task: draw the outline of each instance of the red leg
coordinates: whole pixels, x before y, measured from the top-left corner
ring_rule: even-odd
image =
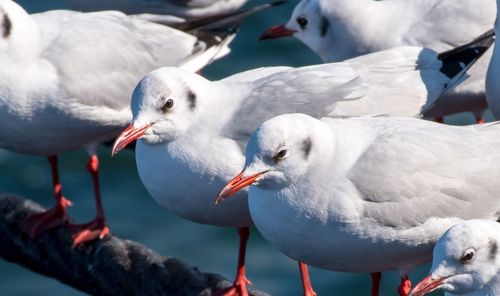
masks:
[[[400,296],[407,296],[411,290],[411,282],[407,275],[405,275],[405,276],[401,278],[401,282],[399,288],[398,287],[398,292]]]
[[[437,117],[433,119],[435,120],[434,121],[438,123],[444,123],[444,118],[442,117]]]
[[[476,123],[479,124],[483,124],[485,123],[484,119],[480,116],[476,116]]]
[[[244,227],[242,228],[238,228],[239,238],[240,236],[240,242],[238,260],[237,275],[232,287],[227,288],[217,292],[216,295],[221,296],[248,296],[248,292],[246,286],[252,283],[246,278],[245,273],[245,261],[246,247],[249,236],[249,227]]]
[[[371,273],[372,285],[371,295],[374,296],[378,296],[379,294],[380,285],[381,277],[382,276],[380,272],[374,272],[376,273]]]
[[[51,167],[55,204],[53,208],[41,213],[31,215],[22,222],[20,226],[23,231],[29,234],[32,239],[51,229],[62,225],[68,222],[68,217],[66,209],[67,207],[72,205],[72,203],[62,195],[62,188],[59,177],[58,168],[58,160],[56,155],[47,157]]]
[[[85,242],[103,238],[107,236],[110,232],[109,228],[105,225],[105,216],[103,207],[101,199],[100,188],[98,176],[98,169],[99,161],[97,155],[90,155],[88,165],[87,163],[87,168],[92,178],[94,190],[96,207],[96,215],[95,219],[86,224],[74,225],[72,227],[74,232],[73,235],[73,248]]]
[[[303,295],[306,296],[315,296],[317,295],[315,291],[313,290],[309,275],[308,269],[307,265],[301,262],[299,262],[299,267],[303,289]]]

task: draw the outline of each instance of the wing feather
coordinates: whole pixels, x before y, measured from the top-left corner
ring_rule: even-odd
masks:
[[[400,47],[363,56],[339,63],[324,64],[298,68],[267,68],[250,71],[219,81],[229,87],[236,85],[240,91],[236,97],[242,97],[241,103],[226,126],[225,134],[234,139],[245,141],[257,126],[264,121],[278,115],[288,113],[304,113],[317,118],[328,116],[355,116],[384,113],[402,116],[419,116],[423,106],[436,100],[445,88],[450,79],[440,72],[441,64],[436,53],[430,50],[414,47]],[[246,93],[240,90],[246,88]]]
[[[348,177],[357,189],[361,198],[365,201],[364,215],[386,226],[407,228],[419,225],[432,218],[457,217],[464,219],[479,218],[492,218],[500,210],[500,199],[498,195],[500,183],[494,181],[500,177],[500,168],[492,165],[500,162],[499,141],[500,125],[494,125],[484,128],[473,127],[466,129],[458,127],[441,126],[423,121],[408,127],[411,122],[395,118],[387,121],[391,123],[377,127],[385,129],[373,141],[349,171]]]
[[[197,50],[196,38],[182,32],[160,25],[128,17],[120,12],[111,12],[83,13],[61,10],[32,15],[40,26],[44,42],[42,54],[42,58],[48,61],[57,69],[60,81],[65,81],[60,86],[67,96],[78,98],[80,103],[91,106],[102,105],[118,110],[128,107],[132,91],[137,81],[149,72],[160,66],[177,66]]]

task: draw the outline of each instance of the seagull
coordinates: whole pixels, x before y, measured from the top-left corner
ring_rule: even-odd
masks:
[[[15,152],[48,157],[52,171],[53,186],[56,203],[51,210],[29,217],[23,223],[22,227],[33,239],[48,229],[67,223],[68,219],[66,208],[72,203],[63,196],[57,168],[57,154],[83,148],[89,153],[88,169],[93,180],[97,211],[96,218],[89,223],[72,227],[74,247],[88,240],[105,237],[109,232],[107,228],[99,190],[97,144],[111,140],[131,121],[130,96],[138,80],[150,71],[160,66],[181,66],[190,71],[199,70],[201,66],[227,54],[229,42],[234,38],[235,27],[229,27],[227,31],[198,31],[193,27],[188,33],[113,11],[90,13],[61,10],[29,15],[22,7],[10,0],[0,0],[0,108],[0,147]]]
[[[310,48],[326,62],[335,62],[372,52],[404,45],[427,47],[437,51],[445,51],[464,43],[492,27],[495,17],[494,0],[417,0],[409,2],[405,0],[377,1],[364,0],[302,0],[296,6],[287,24],[272,27],[265,32],[260,39],[267,39],[288,36],[294,36]],[[471,78],[463,84],[440,98],[434,108],[426,111],[425,117],[441,120],[443,116],[468,111],[473,112],[479,124],[482,120],[482,115],[487,107],[484,86],[488,63],[491,57],[490,51],[469,72]]]
[[[331,114],[342,117],[382,112],[418,117],[423,106],[430,104],[444,92],[460,82],[464,71],[484,49],[479,49],[470,56],[471,45],[454,52],[439,55],[428,49],[405,47],[374,53],[343,62],[298,68],[282,67],[261,68],[240,73],[221,80],[212,82],[198,75],[178,68],[166,67],[153,71],[140,81],[132,96],[133,122],[117,137],[111,154],[116,153],[137,139],[136,162],[140,178],[151,196],[163,207],[184,218],[200,223],[218,226],[239,228],[240,248],[238,271],[233,290],[245,295],[247,280],[244,273],[245,247],[251,220],[246,199],[246,191],[239,192],[240,197],[218,207],[213,204],[212,199],[218,191],[244,164],[244,148],[251,133],[264,121],[277,115],[293,112],[303,112],[319,118]],[[312,287],[306,287],[306,295],[313,295]]]
[[[489,296],[500,296],[500,258],[499,254],[500,234],[500,226],[498,222],[483,220],[471,220],[456,225],[451,228],[439,239],[434,248],[433,255],[433,264],[429,276],[425,277],[411,292],[410,296],[422,296],[435,290],[440,289],[444,290],[446,296],[472,296],[476,295]]]
[[[245,4],[248,0],[112,0],[100,1],[78,0],[63,0],[64,5],[74,10],[83,11],[116,10],[129,14],[151,13],[156,14],[168,15],[177,20],[189,20],[207,17],[235,11]]]
[[[250,185],[248,203],[252,220],[265,239],[291,258],[320,268],[346,272],[380,272],[397,269],[404,275],[399,291],[400,295],[408,295],[410,283],[406,273],[413,267],[430,261],[434,244],[447,229],[465,219],[480,219],[497,220],[500,212],[499,184],[500,170],[497,164],[500,160],[500,123],[462,127],[444,125],[420,119],[384,116],[341,119],[327,118],[320,120],[304,114],[296,113],[277,116],[263,123],[250,137],[246,150],[246,159],[243,171],[230,180],[217,196],[216,204]]]
[[[492,57],[488,68],[486,80],[486,97],[490,108],[495,118],[498,120],[500,119],[500,86],[498,86],[498,82],[500,78],[500,48],[496,47],[493,51]],[[497,13],[497,21],[495,21],[495,32],[498,33],[500,29],[500,25],[498,19],[498,10]],[[500,1],[497,0],[497,6],[500,6]]]

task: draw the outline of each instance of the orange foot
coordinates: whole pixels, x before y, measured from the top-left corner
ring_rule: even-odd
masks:
[[[304,296],[317,296],[316,292],[311,288],[313,287],[309,287],[308,289],[304,291]]]
[[[73,242],[72,247],[74,248],[86,242],[98,239],[102,239],[109,235],[111,230],[106,226],[104,218],[97,218],[86,224],[71,225],[73,235],[72,236]]]
[[[401,283],[398,289],[398,292],[400,296],[406,296],[410,293],[411,289],[411,282],[407,276],[401,278]]]
[[[239,276],[235,281],[231,287],[221,290],[215,293],[215,296],[248,296],[247,285],[251,285],[251,282],[244,276]]]
[[[67,223],[69,219],[67,213],[66,208],[72,205],[71,201],[63,197],[61,197],[58,203],[52,208],[46,211],[41,213],[33,214],[25,218],[21,223],[20,227],[22,231],[30,235],[31,239],[34,239],[43,233],[53,228],[63,225]]]
[[[304,296],[317,296],[316,292],[311,288],[311,289],[304,292]]]

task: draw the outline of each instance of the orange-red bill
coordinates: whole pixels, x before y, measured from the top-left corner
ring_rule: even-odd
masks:
[[[124,148],[129,144],[143,135],[147,130],[149,128],[153,125],[153,123],[149,123],[149,124],[143,126],[135,129],[133,124],[130,125],[117,137],[113,146],[111,155],[113,156],[114,155]]]
[[[259,40],[263,40],[279,38],[289,36],[291,36],[298,31],[294,30],[293,30],[286,28],[285,24],[280,25],[274,26],[268,29],[260,36]]]
[[[443,282],[446,278],[442,278],[432,279],[430,275],[426,277],[415,286],[412,290],[408,296],[423,296],[437,289],[441,286]]]
[[[243,171],[240,173],[227,183],[225,187],[220,191],[215,200],[215,205],[235,194],[240,190],[254,183],[259,177],[268,171],[261,172],[247,177],[243,177],[245,171]]]

